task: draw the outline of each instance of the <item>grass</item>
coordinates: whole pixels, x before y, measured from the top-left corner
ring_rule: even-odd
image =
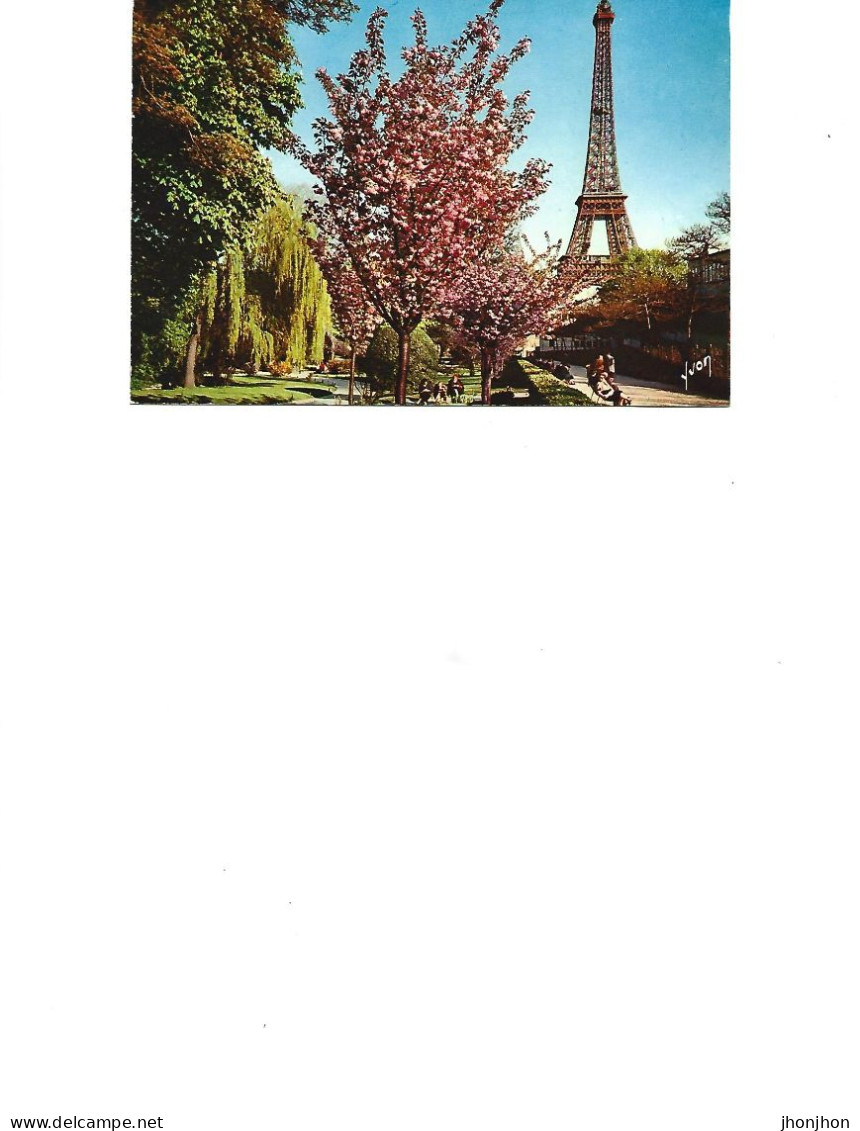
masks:
[[[511,405],[518,404],[523,407],[540,402],[532,399],[533,389],[530,380],[517,359],[511,358],[505,364],[499,377],[494,381],[492,389],[492,403],[499,405]],[[527,392],[529,396],[516,398],[513,394]]]
[[[311,381],[305,378],[286,378],[263,375],[234,374],[225,384],[200,386],[194,389],[167,388],[151,385],[132,389],[132,402],[142,404],[224,404],[228,405],[337,403],[338,393],[324,381]],[[515,404],[514,392],[528,390],[531,396],[519,400],[520,405],[564,405],[587,406],[591,402],[579,391],[571,388],[545,371],[521,359],[511,359],[505,366],[498,383],[493,386],[493,401],[497,404]],[[464,383],[464,404],[480,403],[481,393],[480,372],[473,374],[466,366],[451,367],[443,366],[438,378],[446,383],[452,374],[457,374]],[[381,398],[380,404],[393,403],[393,396]]]
[[[473,375],[471,370],[466,366],[454,365],[447,369],[444,365],[440,372],[440,377],[446,384],[452,375],[458,375],[464,386],[463,399],[461,403],[468,404],[476,402],[480,403],[481,395],[481,381],[479,369]]]
[[[241,405],[246,404],[289,404],[312,403],[316,401],[334,402],[335,391],[321,382],[313,382],[301,379],[281,378],[268,375],[253,375],[234,374],[224,385],[205,385],[189,390],[181,388],[161,388],[155,385],[132,389],[133,403],[214,404]]]

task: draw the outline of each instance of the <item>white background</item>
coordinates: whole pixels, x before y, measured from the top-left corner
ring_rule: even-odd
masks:
[[[856,261],[846,93],[855,70],[845,4],[803,8],[740,0],[734,13],[734,404],[730,411],[417,413],[135,409],[127,405],[129,11],[115,0],[7,8],[1,56],[0,409],[3,919],[1,1116],[161,1116],[168,1131],[530,1129],[780,1130],[783,1114],[858,1120],[856,363],[844,263]],[[823,228],[832,246],[814,261]]]

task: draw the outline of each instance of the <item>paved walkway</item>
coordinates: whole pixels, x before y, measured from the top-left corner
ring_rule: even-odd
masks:
[[[708,397],[696,394],[687,393],[676,387],[624,376],[619,374],[616,379],[622,389],[630,398],[634,407],[728,407],[729,401],[725,399]],[[576,387],[589,396],[585,367],[572,366]],[[601,406],[614,407],[610,402],[601,402]]]

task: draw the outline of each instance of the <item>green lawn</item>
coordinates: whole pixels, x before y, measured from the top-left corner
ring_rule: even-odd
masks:
[[[334,402],[335,390],[321,383],[298,379],[278,378],[267,375],[252,376],[237,374],[232,376],[226,385],[204,385],[191,390],[181,388],[163,389],[156,386],[148,386],[132,389],[132,401],[136,403],[259,404],[295,404],[322,401]]]
[[[133,403],[202,404],[223,404],[232,405],[259,404],[346,403],[346,398],[322,381],[311,381],[299,378],[281,378],[268,375],[250,375],[235,374],[224,384],[203,385],[191,390],[180,388],[161,388],[155,385],[133,388],[131,395]],[[519,359],[510,359],[493,388],[494,404],[512,403],[514,391],[531,390],[533,396],[523,404],[588,405],[589,401],[578,390],[574,390],[541,369]],[[458,374],[464,385],[463,405],[480,404],[481,392],[480,374],[462,366],[451,367],[443,366],[438,377],[446,384],[452,373]],[[391,395],[380,399],[380,404],[394,403]]]
[[[466,404],[480,402],[481,394],[481,382],[479,369],[473,376],[469,368],[461,365],[456,365],[449,368],[443,368],[442,377],[445,383],[455,374],[459,376],[464,386],[463,399],[461,403]]]

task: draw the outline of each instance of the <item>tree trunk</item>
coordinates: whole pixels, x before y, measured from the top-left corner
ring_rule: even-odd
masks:
[[[492,382],[494,374],[494,369],[492,356],[490,351],[483,349],[481,351],[481,381],[482,405],[491,405],[492,387]]]
[[[196,387],[196,380],[195,373],[198,349],[199,345],[202,327],[202,321],[199,313],[195,319],[194,328],[188,344],[185,367],[184,386],[187,389],[192,389]]]
[[[354,403],[357,351],[354,344],[351,348],[349,386],[348,402],[351,407]]]
[[[399,346],[398,369],[395,392],[395,403],[399,405],[406,405],[407,382],[410,352],[411,336],[408,330],[400,330],[398,334]]]

